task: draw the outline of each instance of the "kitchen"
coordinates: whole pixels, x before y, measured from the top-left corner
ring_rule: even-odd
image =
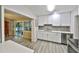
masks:
[[[79,21],[77,20],[76,22],[75,19],[76,21],[75,17],[77,16],[77,19],[79,19],[77,15],[79,14],[78,13],[78,6],[76,6],[70,9],[69,6],[65,5],[67,6],[63,5],[61,6],[57,5],[56,7],[55,5],[55,8],[53,12],[47,15],[44,15],[38,16],[38,28],[37,35],[37,39],[47,41],[56,43],[61,44],[67,45],[67,52],[69,53],[73,53],[77,52],[78,54],[79,50],[78,45],[79,39],[78,41],[79,38],[77,38],[75,41],[75,37],[78,37],[79,37],[77,33],[79,32],[79,28],[78,30],[79,26],[78,25]],[[75,42],[75,46],[73,43],[70,42],[72,41]],[[77,30],[74,30],[75,29]],[[71,41],[70,40],[71,38]]]
[[[0,50],[1,58],[6,58],[4,59],[13,58],[20,58],[39,59],[43,59],[41,58],[48,59],[50,58],[55,59],[63,59],[63,58],[67,59],[69,58],[74,59],[78,59],[79,47],[79,1],[77,0],[34,0],[36,1],[32,0],[14,0],[6,0],[4,1],[5,0],[1,1],[0,10],[0,41]],[[12,31],[12,29],[14,30],[14,34],[18,37],[13,37],[17,40],[12,40],[12,38],[11,37],[8,41],[5,35],[5,20],[8,21],[5,18],[5,9],[13,12],[17,13],[18,18],[17,20],[19,21],[16,21],[16,17],[10,17],[12,18],[8,20],[14,20],[15,24],[14,28],[11,28]],[[25,17],[29,18],[32,20],[30,21],[23,20],[22,16]],[[9,31],[10,35],[12,32]],[[12,16],[9,14],[8,14],[8,15]],[[21,32],[18,31],[22,30],[21,31]],[[13,22],[10,23],[12,24]],[[9,25],[11,26],[13,25]],[[23,26],[23,30],[22,28]],[[19,41],[18,39],[19,37]],[[21,20],[23,21],[20,21]],[[23,40],[25,41],[22,41]],[[10,54],[7,54],[8,53]]]
[[[28,23],[26,24],[25,22],[25,25],[27,28],[24,28],[27,30],[28,28],[28,26],[32,28],[28,30],[32,30],[31,31],[31,34],[29,31],[30,35],[28,36],[24,30],[23,32],[23,36],[21,35],[19,36],[23,37],[24,35],[25,38],[29,38],[27,37],[31,38],[30,42],[26,42],[21,44],[22,43],[18,43],[21,45],[29,48],[33,50],[35,54],[36,53],[78,53],[79,51],[79,42],[78,44],[79,40],[78,41],[79,37],[79,20],[78,22],[79,16],[79,6],[77,5],[27,5],[23,6],[19,5],[21,6],[12,5],[8,6],[9,5],[4,5],[6,6],[2,6],[6,9],[9,10],[9,9],[14,12],[21,15],[31,18],[32,21],[31,22],[32,25],[28,25]],[[18,17],[19,20],[21,18],[19,17]],[[15,18],[17,17],[13,17],[14,18]],[[11,18],[12,20],[12,16]]]
[[[61,39],[61,35],[64,34],[69,34],[67,33],[72,34],[70,31],[70,23],[71,25],[70,13],[69,12],[63,13],[59,15],[58,13],[57,15],[55,11],[55,14],[47,16],[42,17],[44,16],[39,17],[38,26],[39,24],[38,31],[38,36],[36,36],[40,39],[44,39],[43,38],[46,40],[52,41],[60,43],[63,43]],[[47,23],[41,23],[46,21],[47,19]],[[53,41],[52,39],[53,37]],[[47,17],[47,18],[46,19],[46,17]],[[53,17],[54,17],[54,18],[53,19]],[[48,38],[47,39],[47,37],[48,37]],[[67,41],[67,40],[66,39],[66,41]],[[67,44],[67,43],[66,42],[66,44]]]

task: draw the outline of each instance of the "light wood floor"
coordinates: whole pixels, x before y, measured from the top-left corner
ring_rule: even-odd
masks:
[[[67,53],[67,46],[65,45],[55,43],[46,41],[39,40],[38,39],[36,43],[35,43],[27,41],[20,43],[20,44],[30,48],[34,50],[36,54],[37,53]]]
[[[46,41],[38,40],[36,41],[38,42],[33,43],[35,42],[30,42],[29,40],[25,39],[16,39],[18,40],[14,39],[12,40],[22,45],[32,49],[36,52],[34,53],[67,53],[67,46],[65,45],[55,43]]]

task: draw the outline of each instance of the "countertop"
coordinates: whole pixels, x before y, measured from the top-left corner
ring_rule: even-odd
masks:
[[[37,30],[40,31],[52,32],[64,33],[73,34],[72,32],[64,31],[51,31],[41,30]]]

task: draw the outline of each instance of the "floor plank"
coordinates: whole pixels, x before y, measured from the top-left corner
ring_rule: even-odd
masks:
[[[46,41],[38,40],[36,41],[38,42],[30,42],[29,40],[22,38],[20,39],[14,39],[12,40],[20,44],[29,48],[33,49],[35,53],[67,53],[67,46],[65,45],[55,43]]]
[[[58,44],[52,42],[48,42],[48,41],[37,40],[37,42],[36,43],[32,43],[32,45],[30,45],[30,47],[29,48],[31,48],[32,47],[32,49],[34,49],[35,53],[67,53],[67,46],[66,45]],[[23,45],[28,43],[25,43]],[[30,44],[31,44],[31,43]]]

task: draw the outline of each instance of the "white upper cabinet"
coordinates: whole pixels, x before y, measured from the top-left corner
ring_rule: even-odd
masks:
[[[48,24],[53,24],[53,20],[51,15],[49,15],[48,18]]]
[[[38,17],[38,26],[44,26],[42,25],[47,24],[48,18],[48,16],[42,16]]]
[[[64,13],[56,14],[45,16],[39,16],[38,19],[38,26],[43,26],[45,24],[52,24],[54,26],[70,26],[71,22],[71,16],[70,12],[66,12]]]
[[[60,17],[56,18],[58,17],[54,18],[53,15],[50,15],[48,19],[48,24],[52,24],[54,26],[60,26]]]
[[[53,26],[60,26],[60,15],[58,14],[54,14],[53,16],[52,14],[53,20]]]
[[[39,26],[43,26],[44,20],[40,17],[38,17],[38,24]]]
[[[60,17],[60,20],[61,26],[70,26],[71,22],[71,15],[68,11],[67,13],[62,13]]]
[[[70,12],[66,12],[64,13],[59,13],[58,15],[56,14],[50,15],[48,20],[49,24],[52,24],[54,26],[70,26],[71,22],[71,16]]]

